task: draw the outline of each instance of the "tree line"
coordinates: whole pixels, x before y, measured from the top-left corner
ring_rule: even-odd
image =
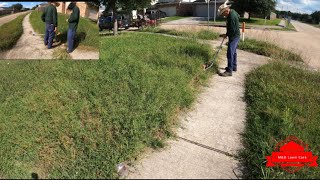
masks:
[[[320,11],[316,11],[311,14],[301,13],[293,13],[289,11],[276,11],[277,15],[283,17],[285,17],[290,16],[292,19],[308,23],[315,24],[319,24],[320,22]]]

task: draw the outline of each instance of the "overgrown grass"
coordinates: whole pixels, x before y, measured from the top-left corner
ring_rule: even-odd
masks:
[[[247,103],[247,118],[245,131],[243,135],[243,142],[245,148],[240,154],[246,168],[244,178],[250,178],[259,179],[263,178],[272,179],[276,178],[283,179],[312,179],[320,177],[320,169],[317,167],[305,167],[301,170],[293,174],[290,174],[279,168],[266,168],[266,156],[270,156],[278,142],[285,140],[287,136],[294,135],[309,145],[309,151],[313,152],[313,156],[319,156],[320,142],[319,134],[320,130],[320,73],[306,71],[301,69],[291,67],[283,62],[275,62],[259,68],[247,75],[245,96]]]
[[[263,25],[272,26],[276,26],[280,23],[281,19],[266,20],[266,21],[265,23],[265,19],[259,18],[250,18],[250,20],[245,18],[240,18],[240,20],[238,21],[242,22],[240,23],[245,22],[252,25]]]
[[[150,28],[145,28],[142,30],[140,31],[145,32],[149,32],[156,33],[167,34],[176,36],[180,36],[190,38],[197,39],[214,40],[219,38],[219,34],[215,32],[206,30],[202,30],[198,32],[186,31],[171,30],[158,28],[157,27],[153,28],[154,27],[148,27]]]
[[[276,59],[287,60],[294,61],[298,61],[302,62],[303,60],[300,56],[292,52],[279,47],[273,44],[267,42],[255,40],[256,39],[245,39],[245,41],[243,43],[242,41],[240,42],[238,47],[239,49],[255,53],[261,55],[262,55]]]
[[[194,41],[165,37],[155,34],[129,33],[123,33],[119,36],[101,38],[102,43],[99,61],[79,61],[75,62],[65,61],[0,61],[0,158],[0,176],[8,178],[30,178],[32,173],[37,173],[40,178],[116,178],[115,165],[121,162],[133,160],[146,146],[153,147],[162,147],[164,139],[172,134],[172,128],[175,123],[177,111],[191,106],[197,91],[197,85],[204,83],[210,74],[202,70],[201,65],[212,57],[210,46],[198,44]]]
[[[23,20],[26,15],[20,15],[15,19],[11,21],[0,26],[0,52],[3,51],[10,49],[15,45],[21,36],[23,32],[23,28],[22,24]]]
[[[272,26],[276,26],[280,23],[281,19],[266,20],[266,22],[265,23],[265,19],[259,18],[250,18],[250,21],[249,19],[240,17],[239,19],[240,25],[241,27],[242,25],[242,23],[245,22],[247,26],[248,25],[259,25]],[[216,23],[221,24],[221,23],[225,23],[226,22],[226,18],[221,17],[217,17],[216,19]],[[214,21],[212,20],[208,21],[211,23],[214,23]],[[207,22],[202,22],[205,23]]]
[[[99,33],[97,25],[92,21],[84,18],[80,18],[76,35],[75,46],[76,47],[79,45],[80,48],[99,50]],[[58,30],[60,33],[60,35],[57,35],[56,39],[58,39],[62,43],[66,43],[67,41],[68,22],[66,22],[66,19],[69,18],[69,15],[58,13]],[[37,33],[44,34],[45,32],[45,23],[41,20],[41,16],[42,12],[33,11],[30,16],[30,21],[33,28]]]
[[[181,19],[186,18],[188,17],[176,16],[169,16],[171,17],[166,17],[161,19],[161,23],[164,23],[172,21]]]

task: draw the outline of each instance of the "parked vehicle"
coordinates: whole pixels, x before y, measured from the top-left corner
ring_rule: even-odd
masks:
[[[167,17],[166,13],[158,9],[154,9],[152,10],[148,10],[147,9],[146,14],[151,15],[151,16],[157,18],[155,19],[163,18]]]
[[[106,29],[110,31],[113,29],[114,25],[114,23],[113,16],[107,16],[101,15],[99,18],[98,24],[99,28],[99,31]],[[122,28],[127,29],[130,27],[128,20],[121,15],[118,15],[117,17],[118,25],[118,29]]]

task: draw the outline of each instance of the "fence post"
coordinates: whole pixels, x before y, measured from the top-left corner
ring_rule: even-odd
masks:
[[[242,25],[242,40],[244,43],[245,35],[245,22],[243,22]]]

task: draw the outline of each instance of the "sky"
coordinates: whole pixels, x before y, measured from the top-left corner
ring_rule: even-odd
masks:
[[[288,10],[292,12],[297,12],[310,14],[315,11],[320,11],[320,0],[277,0],[277,4],[276,9],[278,10],[282,10],[286,11]],[[24,7],[31,8],[38,4],[42,3],[40,2],[0,2],[0,7],[7,7],[12,5],[13,4],[17,3],[21,3]],[[190,0],[182,0],[187,2]],[[193,1],[195,0],[191,0],[191,2]]]
[[[315,11],[320,11],[320,0],[277,0],[277,4],[276,9],[279,10],[287,11],[288,10],[292,12],[297,12],[310,14],[314,12]]]
[[[31,8],[38,4],[44,3],[42,2],[0,2],[0,7],[8,7],[12,5],[13,4],[19,3],[23,5],[23,7],[27,8]]]

